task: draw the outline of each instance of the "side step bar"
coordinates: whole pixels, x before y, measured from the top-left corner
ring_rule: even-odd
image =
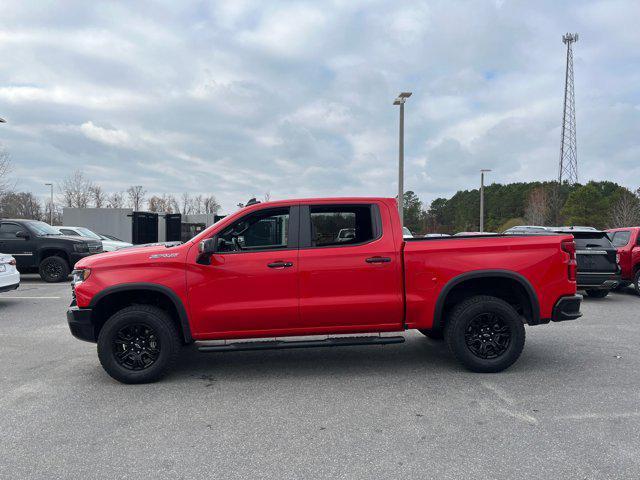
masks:
[[[199,346],[198,350],[205,353],[260,350],[282,349],[303,348],[328,347],[347,346],[375,345],[396,344],[405,342],[405,336],[391,336],[387,337],[371,336],[364,336],[362,337],[336,337],[319,340],[283,341],[258,341],[236,342],[228,344],[216,345],[207,345]]]

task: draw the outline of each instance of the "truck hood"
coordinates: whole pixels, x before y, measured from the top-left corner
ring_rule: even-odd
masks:
[[[46,242],[54,242],[62,240],[62,241],[74,243],[85,243],[91,245],[101,245],[101,241],[78,236],[56,235],[44,235],[36,237],[41,241]]]

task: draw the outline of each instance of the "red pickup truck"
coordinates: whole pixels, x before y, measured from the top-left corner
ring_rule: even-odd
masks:
[[[613,245],[617,249],[621,271],[621,286],[626,286],[633,284],[637,293],[640,294],[640,227],[627,227],[607,230],[608,235]]]
[[[404,342],[399,332],[414,328],[433,339],[445,339],[453,355],[468,369],[479,372],[498,372],[510,366],[519,358],[525,342],[524,323],[532,325],[579,318],[581,297],[576,294],[575,244],[571,235],[415,238],[404,239],[394,198],[339,198],[294,200],[252,204],[227,217],[184,244],[168,246],[160,245],[124,249],[87,258],[77,262],[72,286],[74,299],[66,315],[72,335],[97,344],[98,356],[106,372],[123,383],[153,382],[165,374],[177,357],[181,345],[196,342],[199,351],[208,352],[351,345],[375,345]],[[347,228],[353,235],[339,236]]]

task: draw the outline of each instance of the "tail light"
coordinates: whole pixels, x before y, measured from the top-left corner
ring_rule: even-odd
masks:
[[[0,262],[0,263],[15,266],[16,264],[16,260],[14,258],[10,258],[12,259],[6,261]]]
[[[569,255],[568,270],[568,279],[571,281],[576,281],[577,268],[576,253],[576,246],[574,240],[567,239],[561,242],[561,249]]]

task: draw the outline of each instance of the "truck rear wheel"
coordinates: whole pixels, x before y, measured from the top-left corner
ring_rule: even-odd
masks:
[[[640,270],[638,270],[635,275],[634,282],[634,288],[637,294],[640,295]]]
[[[41,260],[39,267],[39,273],[42,280],[49,283],[61,282],[67,280],[70,271],[66,260],[58,256],[51,256]]]
[[[156,381],[166,375],[178,356],[180,348],[180,341],[176,327],[166,312],[156,307],[147,305],[133,305],[119,311],[109,318],[101,330],[98,339],[97,346],[98,356],[101,364],[109,375],[120,382],[129,384],[146,383]]]
[[[448,347],[457,360],[470,370],[476,372],[490,373],[502,371],[512,365],[520,357],[525,341],[525,331],[523,322],[519,315],[514,308],[503,300],[490,296],[475,296],[461,302],[455,306],[445,326],[445,337]]]

